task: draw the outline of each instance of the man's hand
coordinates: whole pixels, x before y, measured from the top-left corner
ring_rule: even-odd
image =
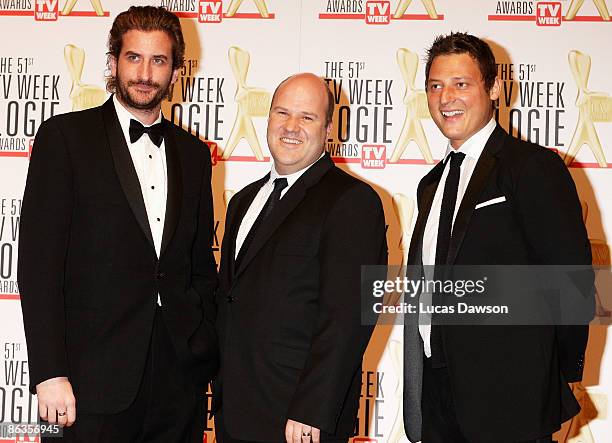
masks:
[[[292,420],[288,420],[285,431],[286,442],[289,443],[307,443],[305,442],[320,443],[320,430],[311,426],[297,422]]]
[[[71,384],[66,377],[56,377],[44,381],[38,384],[36,388],[38,399],[39,414],[42,419],[47,421],[51,424],[56,424],[69,427],[76,421],[76,403]]]

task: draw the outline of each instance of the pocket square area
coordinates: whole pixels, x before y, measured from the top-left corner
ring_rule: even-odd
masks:
[[[484,202],[478,203],[475,207],[475,209],[477,209],[495,204],[504,202],[506,201],[506,197],[504,196],[500,196]]]

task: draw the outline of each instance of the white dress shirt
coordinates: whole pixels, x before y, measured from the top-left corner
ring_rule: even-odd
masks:
[[[158,148],[145,132],[135,143],[130,143],[129,128],[131,119],[139,120],[133,115],[113,96],[114,105],[140,185],[156,253],[159,258],[165,219],[167,195],[167,173],[165,147],[164,140]],[[161,112],[154,124],[161,122]],[[158,293],[158,305],[162,304]]]
[[[287,178],[287,186],[282,190],[280,198],[282,198],[291,187],[299,178],[305,172],[324,156],[323,152],[318,159],[310,165],[290,175],[281,175],[276,170],[274,164],[272,166],[269,179],[260,189],[256,195],[241,222],[236,239],[235,258],[236,258],[245,239],[266,202],[274,189],[274,180],[277,178]]]
[[[457,198],[453,218],[453,223],[478,160],[488,140],[497,125],[493,117],[484,127],[463,143],[456,152],[464,153],[465,157],[460,167],[460,176],[457,194]],[[448,161],[435,193],[423,235],[422,258],[422,263],[425,267],[426,279],[433,279],[433,266],[426,265],[435,265],[438,229],[442,201],[445,184],[450,167]],[[419,331],[424,343],[424,352],[427,357],[431,357],[431,345],[430,341],[431,327],[431,316],[426,314],[419,314]],[[431,305],[432,293],[422,293],[420,297],[420,303]],[[454,151],[449,141],[443,161],[447,159],[450,153]]]

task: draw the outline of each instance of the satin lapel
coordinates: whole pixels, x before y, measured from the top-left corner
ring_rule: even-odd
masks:
[[[236,245],[236,241],[239,229],[243,219],[257,194],[263,185],[269,180],[270,174],[268,173],[265,177],[253,183],[245,194],[240,196],[240,200],[236,202],[236,205],[231,215],[232,219],[231,223],[230,230],[224,237],[224,242],[226,238],[230,241],[228,249],[227,265],[229,270],[230,280],[234,278],[236,271],[235,267]]]
[[[468,228],[471,217],[474,211],[479,198],[497,162],[496,155],[501,148],[503,144],[505,133],[498,125],[487,142],[479,158],[470,180],[454,221],[452,234],[449,247],[448,264],[454,264],[458,253]]]
[[[257,253],[265,244],[286,218],[304,198],[307,189],[320,181],[323,176],[334,166],[333,162],[327,153],[325,156],[318,161],[299,178],[280,200],[272,213],[259,228],[255,235],[251,244],[240,264],[240,268],[236,270],[236,278],[242,273]]]
[[[422,262],[422,253],[423,237],[426,224],[435,194],[444,169],[444,164],[441,160],[423,179],[424,187],[418,205],[419,209],[417,218],[411,239],[407,261],[407,265],[420,265]]]
[[[154,244],[148,220],[141,188],[136,171],[133,164],[124,135],[115,111],[112,97],[107,100],[102,109],[103,117],[109,144],[116,172],[120,183],[129,205],[136,219],[152,248],[154,248]]]
[[[178,149],[174,135],[174,129],[172,124],[168,121],[164,121],[165,128],[164,131],[164,139],[167,169],[167,196],[165,217],[160,256],[161,257],[166,249],[176,229],[180,215],[182,196],[182,173]]]

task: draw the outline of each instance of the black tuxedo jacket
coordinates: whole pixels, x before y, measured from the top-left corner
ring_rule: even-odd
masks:
[[[37,133],[30,164],[21,215],[18,276],[29,357],[31,391],[40,382],[53,377],[67,376],[73,385],[78,411],[92,413],[112,413],[126,408],[135,396],[142,376],[159,292],[163,306],[162,311],[180,363],[200,389],[212,378],[218,362],[214,324],[215,313],[213,295],[216,284],[216,267],[211,250],[213,211],[210,182],[211,174],[210,154],[205,144],[173,124],[165,122],[165,141],[168,187],[166,212],[160,258],[156,255],[140,186],[112,99],[103,105],[89,110],[56,116],[43,123]],[[186,343],[198,328],[199,355],[192,355]]]
[[[567,384],[581,379],[589,326],[448,326],[440,326],[453,397],[456,407],[458,422],[468,440],[476,442],[514,442],[534,439],[551,433],[559,428],[561,422],[576,414],[579,408]],[[574,182],[561,159],[551,150],[516,139],[497,126],[481,154],[455,218],[448,260],[448,265],[591,265],[591,251]],[[423,233],[434,195],[443,171],[443,162],[439,162],[420,182],[417,193],[419,213],[410,246],[408,264],[421,264]],[[476,204],[505,195],[507,201],[475,209]]]
[[[213,383],[215,410],[222,406],[226,429],[233,438],[255,441],[283,441],[287,418],[314,426],[329,434],[349,437],[355,428],[360,390],[362,356],[373,328],[361,325],[360,305],[361,265],[386,264],[387,257],[384,215],[380,199],[370,186],[335,167],[327,153],[300,177],[286,193],[258,231],[238,268],[234,267],[235,242],[239,226],[254,197],[269,177],[265,177],[247,186],[233,197],[228,208],[221,258],[217,329],[220,338],[221,360],[220,377]]]

